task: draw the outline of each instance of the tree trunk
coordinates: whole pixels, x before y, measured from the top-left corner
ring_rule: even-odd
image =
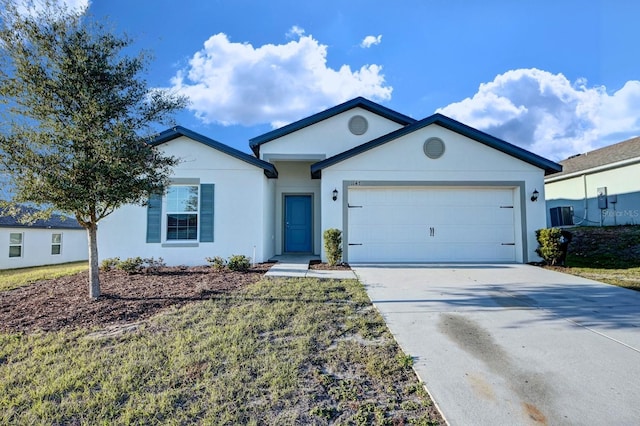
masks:
[[[100,295],[100,287],[99,266],[98,259],[97,236],[97,224],[93,223],[87,228],[89,252],[89,294],[92,299],[97,299]]]

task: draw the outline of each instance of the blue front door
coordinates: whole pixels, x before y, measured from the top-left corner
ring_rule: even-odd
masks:
[[[284,232],[284,252],[293,253],[312,253],[312,199],[311,195],[285,195],[284,200],[285,213],[284,218],[285,231]]]

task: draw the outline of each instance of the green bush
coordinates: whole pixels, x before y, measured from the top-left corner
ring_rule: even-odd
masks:
[[[233,255],[229,257],[227,264],[228,268],[233,271],[245,272],[249,270],[250,266],[250,259],[243,255]]]
[[[536,231],[536,238],[539,245],[535,252],[548,264],[551,265],[556,265],[562,257],[562,252],[561,245],[563,241],[562,230],[558,228],[544,228]]]
[[[120,259],[117,257],[113,258],[109,258],[103,259],[101,263],[100,264],[100,269],[106,272],[115,269],[120,262]]]
[[[336,265],[341,261],[342,257],[342,242],[341,231],[334,228],[329,229],[325,230],[323,235],[324,241],[324,247],[327,258],[328,264],[332,266]]]
[[[141,257],[135,257],[133,258],[128,258],[119,262],[116,266],[116,268],[125,272],[128,274],[131,274],[139,272],[143,269],[143,265],[144,261]]]
[[[161,256],[157,260],[152,257],[151,258],[147,258],[143,259],[143,264],[147,265],[145,266],[145,272],[154,274],[159,273],[162,268],[166,267],[166,264]]]
[[[206,257],[205,259],[210,265],[214,270],[219,271],[224,269],[227,263],[225,259],[219,256],[216,256],[212,257]]]

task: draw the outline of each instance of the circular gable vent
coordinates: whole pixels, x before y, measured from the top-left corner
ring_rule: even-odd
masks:
[[[441,139],[436,137],[431,138],[427,139],[423,146],[424,154],[431,159],[438,159],[443,155],[445,151],[445,147],[444,143]]]
[[[362,135],[367,131],[368,127],[368,122],[363,116],[357,115],[352,117],[349,121],[348,126],[351,133],[355,135]]]

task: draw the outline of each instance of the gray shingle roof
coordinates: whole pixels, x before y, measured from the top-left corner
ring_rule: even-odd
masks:
[[[24,224],[20,222],[20,217],[25,214],[37,212],[38,210],[34,208],[25,206],[19,206],[20,212],[17,216],[6,215],[4,210],[0,208],[0,227],[38,228],[43,229],[83,229],[77,221],[73,218],[65,216],[54,214],[47,220],[38,220],[31,224]]]
[[[636,137],[631,139],[579,155],[571,157],[559,162],[564,167],[561,172],[547,176],[547,178],[551,178],[591,169],[597,167],[622,161],[636,158],[640,159],[640,137]]]

